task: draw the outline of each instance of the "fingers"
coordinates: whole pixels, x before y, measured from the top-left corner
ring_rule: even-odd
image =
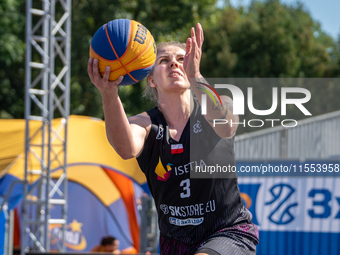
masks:
[[[193,26],[191,29],[191,41],[189,37],[186,42],[186,52],[187,56],[190,52],[194,52],[196,50],[196,46],[200,49],[202,46],[204,40],[203,29],[200,23],[197,23],[196,27],[197,35],[195,33],[195,29]]]
[[[100,78],[100,75],[98,65],[98,59],[94,59],[93,61],[92,70],[94,76],[96,79],[99,75]]]
[[[195,35],[195,30],[193,26],[191,29],[191,38],[196,40]]]
[[[199,23],[198,22],[196,26],[197,34],[197,41],[198,47],[200,47],[201,48],[203,44],[204,38],[202,25]]]
[[[189,78],[195,77],[199,77],[200,76],[200,72],[199,70],[202,51],[201,47],[203,43],[203,30],[201,24],[198,23],[196,26],[196,33],[195,34],[195,29],[193,26],[191,29],[190,33],[191,33],[190,37],[186,40],[186,53],[183,65],[185,70],[188,77]]]
[[[117,80],[115,82],[118,86],[122,81],[124,77],[125,76],[119,76]]]
[[[109,80],[110,70],[111,70],[110,66],[106,66],[105,71],[103,78],[103,79],[105,82]]]
[[[193,28],[191,28],[191,36],[193,48],[195,48],[195,50],[197,45],[198,49],[201,49],[203,44],[204,38],[202,25],[199,23],[197,23],[196,28],[196,36],[195,33],[195,29]],[[194,49],[191,50],[194,51]]]
[[[92,83],[100,90],[108,85],[109,86],[115,86],[119,85],[122,81],[124,77],[125,76],[121,76],[116,80],[111,82],[109,79],[111,70],[110,66],[106,66],[103,78],[100,74],[98,66],[98,59],[94,59],[90,57],[88,64],[87,71],[91,80]]]
[[[87,71],[90,78],[92,81],[93,74],[92,70],[93,66],[92,68],[93,62],[93,58],[90,57],[88,62]]]
[[[192,26],[191,31],[191,38],[192,44],[191,51],[194,52],[195,52],[197,45],[197,39],[195,34],[195,30]]]
[[[187,38],[186,43],[186,53],[185,55],[183,64],[184,68],[186,68],[189,58],[191,51],[192,46],[192,42],[191,38]]]
[[[98,63],[98,59],[93,59],[91,56],[88,62],[87,72],[88,72],[91,82],[95,85],[101,77],[101,76],[99,72]]]
[[[109,82],[110,70],[111,70],[110,66],[106,66],[104,74],[102,80],[104,83],[105,84],[116,86],[120,84],[124,77],[125,76],[119,76],[117,79],[117,80],[111,82],[110,80]]]
[[[186,43],[186,55],[189,55],[191,51],[192,43],[192,42],[191,38],[187,38]]]
[[[191,38],[194,45],[196,43],[199,48],[201,48],[204,40],[203,29],[200,23],[197,23],[196,28],[196,36],[195,33],[195,28],[192,27],[191,30]]]

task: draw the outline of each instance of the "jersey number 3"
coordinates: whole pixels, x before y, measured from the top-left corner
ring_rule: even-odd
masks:
[[[180,193],[180,197],[183,198],[185,198],[190,197],[191,193],[190,195],[190,179],[186,179],[182,181],[181,180],[180,187],[183,187],[183,191],[185,192]]]

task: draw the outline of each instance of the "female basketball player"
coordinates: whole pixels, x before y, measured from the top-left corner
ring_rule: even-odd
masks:
[[[122,78],[112,82],[108,81],[110,69],[108,66],[102,79],[99,73],[97,60],[89,59],[88,70],[91,81],[100,91],[103,101],[107,136],[110,143],[119,155],[125,159],[136,157],[140,167],[147,177],[148,185],[157,207],[160,232],[160,246],[161,254],[194,254],[198,255],[209,254],[255,254],[256,246],[258,242],[258,232],[256,226],[251,223],[251,213],[243,206],[236,178],[190,178],[190,173],[196,170],[197,166],[212,164],[217,160],[227,165],[235,166],[233,143],[237,125],[230,125],[238,121],[238,116],[233,115],[231,98],[226,97],[216,98],[206,97],[206,114],[202,115],[201,102],[202,95],[209,89],[200,73],[201,50],[203,42],[203,28],[197,23],[196,30],[191,28],[191,37],[187,39],[186,44],[173,43],[162,43],[158,45],[155,65],[148,79],[150,86],[156,93],[158,100],[158,106],[146,112],[127,118],[118,94],[118,86]],[[226,119],[228,124],[214,126],[212,119]],[[190,148],[194,148],[198,152],[190,156]],[[202,151],[210,153],[200,153]]]

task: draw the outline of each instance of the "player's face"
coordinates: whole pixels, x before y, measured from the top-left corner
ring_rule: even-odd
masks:
[[[174,46],[166,46],[157,52],[157,55],[153,74],[150,78],[150,85],[157,88],[158,92],[165,90],[184,89],[189,89],[190,85],[183,67],[183,62],[185,54],[184,50],[178,47]]]

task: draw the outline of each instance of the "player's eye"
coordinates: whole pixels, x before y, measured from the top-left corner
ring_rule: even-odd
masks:
[[[178,58],[178,60],[179,62],[183,62],[184,61],[184,57],[182,57]]]
[[[169,61],[166,59],[162,59],[158,62],[161,63],[167,63]]]

